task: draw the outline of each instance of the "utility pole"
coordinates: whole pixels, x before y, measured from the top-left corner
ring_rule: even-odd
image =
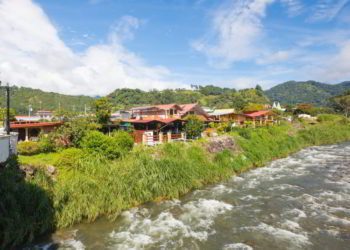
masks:
[[[6,88],[7,105],[6,110],[7,108],[6,113],[6,131],[7,135],[10,135],[10,88],[8,82]]]

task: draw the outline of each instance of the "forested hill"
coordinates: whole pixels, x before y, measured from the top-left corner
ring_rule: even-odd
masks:
[[[270,102],[260,87],[249,89],[245,89],[236,91],[235,89],[217,87],[212,85],[200,86],[195,90],[177,89],[174,90],[168,89],[160,91],[156,90],[148,91],[143,91],[139,89],[118,89],[107,95],[115,106],[121,108],[128,108],[133,106],[153,104],[185,103],[199,103],[204,106],[220,108],[232,108],[241,109],[249,103],[265,104]]]
[[[85,105],[90,106],[92,101],[94,98],[86,96],[79,96],[65,95],[52,92],[47,92],[37,89],[28,88],[24,87],[20,87],[13,86],[11,89],[11,106],[15,109],[17,114],[28,114],[28,106],[32,104],[33,111],[36,111],[40,109],[45,110],[57,110],[61,105],[61,109],[72,111],[83,111]],[[0,88],[0,107],[5,107],[5,89],[2,85]]]
[[[327,105],[330,97],[340,95],[346,91],[346,90],[350,90],[350,81],[344,82],[337,84],[326,84],[318,82],[313,81],[299,82],[293,81],[289,81],[278,85],[264,92],[269,97],[271,101],[278,101],[282,104],[310,103],[321,106]]]

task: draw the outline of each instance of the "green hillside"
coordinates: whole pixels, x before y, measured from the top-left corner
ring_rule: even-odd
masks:
[[[350,89],[350,83],[349,81],[336,84],[326,84],[313,81],[299,82],[293,81],[289,81],[278,85],[264,92],[269,97],[271,101],[278,101],[282,104],[290,104],[307,103],[311,103],[319,106],[323,106],[328,104],[330,98],[334,96],[339,95]]]
[[[197,90],[176,89],[174,90],[168,89],[160,91],[156,90],[148,91],[143,91],[139,89],[118,89],[107,95],[115,106],[121,108],[128,108],[133,106],[153,104],[186,103],[199,103],[204,106],[220,108],[229,108],[233,107],[237,109],[242,109],[247,103],[259,103],[264,104],[270,102],[261,89],[245,89],[236,91],[235,89],[215,87],[217,86],[207,85],[209,86],[199,86]]]
[[[24,87],[20,87],[12,86],[11,89],[11,106],[15,109],[17,114],[28,114],[28,106],[32,104],[33,112],[40,109],[45,110],[58,110],[59,106],[63,109],[73,111],[83,111],[86,104],[89,107],[91,103],[94,98],[80,95],[80,96],[65,95],[52,92],[47,92],[37,89],[28,88]],[[0,107],[5,107],[5,89],[2,85],[0,88]]]

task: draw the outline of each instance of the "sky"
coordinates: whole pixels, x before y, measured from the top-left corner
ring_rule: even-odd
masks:
[[[336,83],[350,79],[350,0],[190,0],[11,0],[0,0],[0,80],[5,83],[68,94],[105,95],[118,88],[138,88],[143,90],[173,88],[189,88],[191,84],[202,85],[214,85],[239,89],[253,87],[259,83],[265,90],[287,80],[314,80],[327,83]]]

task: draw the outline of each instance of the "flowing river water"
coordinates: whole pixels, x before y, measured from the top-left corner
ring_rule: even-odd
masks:
[[[287,158],[274,161],[267,166],[250,171],[221,184],[211,186],[192,192],[178,200],[167,201],[159,203],[150,203],[138,208],[134,208],[124,212],[115,222],[109,222],[103,219],[91,224],[82,224],[68,230],[59,231],[52,236],[49,242],[43,242],[40,247],[46,249],[190,249],[344,249],[350,249],[350,143],[336,145],[313,147],[301,151]]]

